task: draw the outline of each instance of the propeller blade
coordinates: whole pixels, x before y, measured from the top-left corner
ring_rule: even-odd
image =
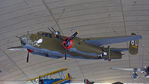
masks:
[[[111,61],[111,57],[110,50],[110,46],[108,46],[108,61]]]
[[[70,38],[71,41],[74,37],[77,37],[75,36],[79,33],[77,32],[75,32]]]
[[[67,58],[67,50],[65,48],[65,61]]]
[[[70,38],[70,40],[69,38],[66,42],[66,44],[71,40],[75,38],[78,33],[79,32],[75,32]]]
[[[29,52],[28,50],[26,62],[28,63],[29,61]]]

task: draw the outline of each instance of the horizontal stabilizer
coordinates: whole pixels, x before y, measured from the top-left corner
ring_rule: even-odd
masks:
[[[119,52],[128,51],[128,48],[111,48],[110,50],[112,51]]]
[[[6,49],[14,51],[22,50],[26,50],[27,49],[21,46],[16,46],[18,47],[11,47]]]

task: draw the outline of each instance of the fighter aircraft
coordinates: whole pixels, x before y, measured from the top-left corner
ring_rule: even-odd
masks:
[[[53,28],[49,28],[50,32],[39,32],[32,34],[28,33],[25,35],[18,37],[21,43],[21,46],[13,47],[7,49],[12,50],[24,50],[24,49],[28,51],[26,62],[30,61],[29,60],[29,53],[35,54],[47,57],[54,58],[60,58],[65,57],[65,61],[67,57],[73,58],[86,59],[102,59],[111,61],[111,59],[121,59],[123,54],[120,52],[124,51],[128,51],[132,54],[137,54],[138,52],[138,40],[142,38],[142,37],[143,36],[134,34],[126,36],[122,36],[104,37],[84,38],[82,38],[76,37],[78,33],[79,32],[76,32],[69,37],[67,36],[61,35],[59,31],[54,30]],[[106,47],[104,47],[104,45],[108,45],[114,43],[128,42],[129,40],[130,42],[129,48],[110,48],[110,46]]]
[[[144,77],[147,78],[149,78],[149,66],[147,67],[145,66],[141,68],[112,68],[112,67],[109,69],[117,70],[130,71],[134,72],[132,74],[132,78],[134,79],[138,79],[139,77],[137,73],[138,72],[145,73]]]

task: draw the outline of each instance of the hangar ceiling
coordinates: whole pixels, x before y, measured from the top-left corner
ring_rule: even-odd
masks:
[[[14,84],[24,83],[24,80],[49,72],[62,68],[68,68],[70,73],[74,79],[73,78],[73,82],[83,82],[83,78],[87,78],[92,81],[105,83],[106,82],[114,82],[118,81],[135,83],[139,82],[148,83],[149,81],[148,79],[143,78],[143,75],[139,74],[142,77],[137,80],[133,80],[131,77],[131,72],[115,71],[108,69],[112,66],[123,67],[141,67],[141,56],[144,56],[144,65],[149,65],[148,59],[149,45],[147,44],[149,41],[148,37],[149,35],[149,4],[149,0],[44,0],[48,7],[50,11],[50,13],[41,0],[0,0],[0,70],[3,72],[0,72],[0,84],[8,84],[14,82]],[[81,37],[114,36],[119,35],[128,35],[133,32],[139,34],[143,36],[143,38],[140,42],[140,47],[139,54],[135,56],[131,55],[126,52],[122,60],[114,60],[111,62],[100,60],[91,60],[73,59],[69,58],[69,60],[48,58],[36,55],[31,55],[31,60],[29,64],[26,64],[25,61],[27,52],[22,51],[18,52],[7,51],[7,48],[20,45],[19,40],[16,36],[20,36],[27,33],[28,30],[31,33],[35,33],[39,31],[48,31],[48,27],[52,27],[60,31],[59,26],[65,35],[70,35],[77,30],[79,32],[78,36]],[[119,44],[110,45],[113,47],[128,47],[128,43],[123,43]]]

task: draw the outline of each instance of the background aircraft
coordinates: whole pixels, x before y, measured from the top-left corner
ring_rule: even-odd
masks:
[[[65,59],[68,57],[72,58],[87,59],[102,59],[111,61],[109,60],[113,59],[121,59],[122,57],[122,51],[127,51],[128,49],[130,53],[133,54],[137,54],[138,52],[138,40],[142,38],[140,35],[132,34],[133,35],[123,36],[104,37],[86,38],[82,38],[76,37],[78,33],[76,32],[71,36],[69,37],[61,35],[59,31],[55,31],[52,27],[52,29],[48,29],[52,32],[51,33],[45,32],[40,32],[33,34],[26,33],[28,34],[17,38],[20,38],[21,46],[13,47],[7,49],[12,50],[24,50],[24,49],[28,51],[27,58],[27,63],[29,60],[29,53],[35,54],[47,57],[56,58],[60,58],[65,57]],[[106,47],[104,47],[104,45],[108,45],[114,43],[128,42],[129,40],[130,42],[129,49],[127,48],[110,48],[110,46]]]
[[[27,80],[26,79],[27,83],[25,84],[70,84],[72,80],[72,78],[70,74],[71,73],[65,73],[65,71],[69,69],[66,68],[61,68],[63,69],[56,70],[52,72],[44,74],[41,75]]]
[[[138,74],[136,73],[138,72],[145,73],[144,77],[147,78],[149,78],[149,66],[147,67],[145,66],[141,68],[111,68],[109,69],[117,70],[130,71],[132,71],[132,78],[135,79],[139,78]]]
[[[141,67],[142,68],[120,68],[112,67],[109,69],[117,70],[130,71],[132,72],[132,78],[135,79],[139,78],[138,74],[136,73],[139,72],[143,73],[145,78],[149,78],[149,66],[144,66],[144,57],[143,59],[144,55],[142,55],[141,62],[142,60]],[[144,45],[143,46],[144,48]]]

